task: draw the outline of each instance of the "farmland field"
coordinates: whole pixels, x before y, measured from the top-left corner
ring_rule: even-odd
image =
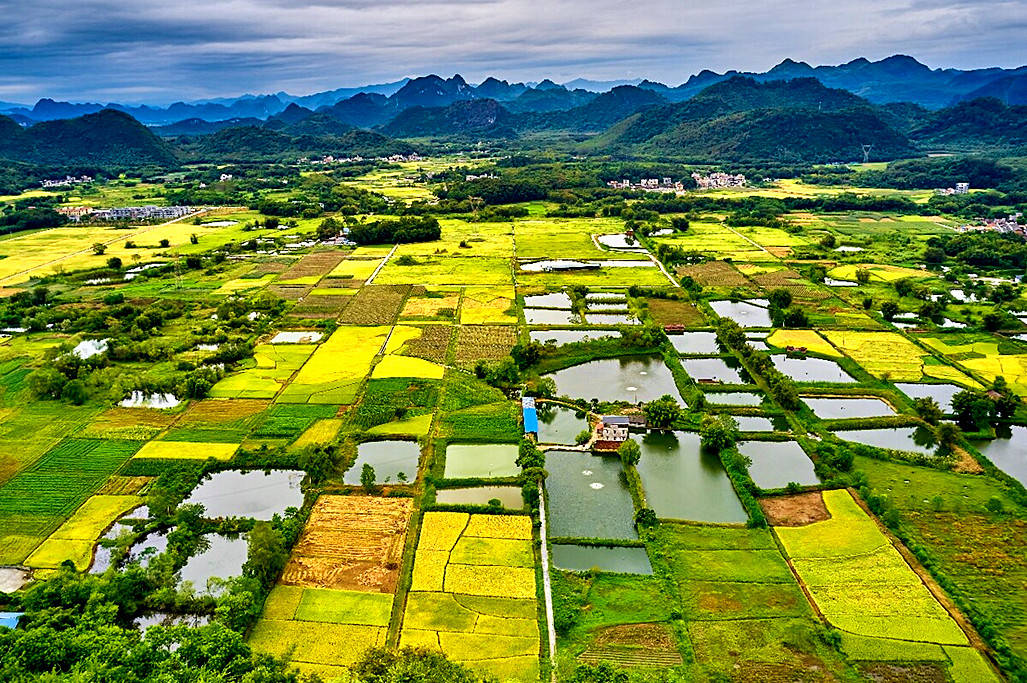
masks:
[[[535,680],[538,675],[539,634],[537,616],[534,562],[531,541],[531,523],[528,517],[439,512],[429,512],[424,515],[413,568],[412,582],[404,614],[400,643],[404,646],[417,646],[440,650],[451,658],[488,671],[505,680]]]

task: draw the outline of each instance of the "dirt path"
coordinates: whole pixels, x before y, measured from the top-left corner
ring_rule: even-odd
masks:
[[[546,512],[545,498],[542,484],[540,481],[538,486],[539,496],[540,538],[540,551],[542,566],[544,596],[551,667],[551,680],[555,683],[556,679],[556,637],[554,623],[553,605],[548,550]]]
[[[387,264],[398,248],[399,244],[397,242],[393,247],[389,253],[376,268],[374,271],[364,284],[368,285],[372,284],[374,280],[385,265]]]
[[[726,223],[722,223],[723,227],[742,239],[746,241],[765,253],[775,260],[780,260],[780,259],[764,247],[748,237],[730,227]]]

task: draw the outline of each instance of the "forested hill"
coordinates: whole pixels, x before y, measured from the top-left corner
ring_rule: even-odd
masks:
[[[828,88],[815,79],[808,78],[760,83],[748,78],[736,77],[711,86],[688,101],[649,109],[626,119],[582,147],[589,150],[640,154],[656,154],[677,158],[741,161],[754,160],[774,160],[796,162],[846,161],[861,158],[861,145],[872,144],[875,159],[884,160],[916,155],[917,151],[904,134],[895,129],[883,112],[866,101],[846,91]]]
[[[129,168],[153,165],[172,168],[179,163],[173,148],[128,114],[109,109],[90,114],[78,118],[43,122],[27,128],[22,127],[8,117],[0,117],[0,159],[52,166],[90,165],[109,167]]]

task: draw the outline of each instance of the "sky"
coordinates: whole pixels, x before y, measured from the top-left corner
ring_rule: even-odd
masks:
[[[0,101],[33,103],[41,97],[78,101],[166,104],[174,101],[282,91],[303,94],[433,73],[445,76],[459,73],[472,83],[491,75],[515,81],[648,78],[676,86],[701,69],[763,71],[787,57],[815,64],[840,64],[860,56],[875,60],[894,54],[910,54],[933,68],[1013,67],[1027,64],[1027,0],[862,0],[853,3],[824,0],[733,0],[713,3],[690,0],[337,0],[37,0],[0,0]]]

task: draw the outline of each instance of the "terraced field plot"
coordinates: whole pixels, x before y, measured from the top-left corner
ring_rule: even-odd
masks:
[[[111,524],[123,514],[143,504],[143,498],[135,495],[97,495],[91,497],[66,521],[51,534],[25,561],[26,566],[34,568],[57,568],[63,561],[71,560],[79,571],[83,571],[88,567],[92,559],[93,549],[98,539]]]
[[[885,332],[826,331],[822,334],[836,347],[841,350],[858,363],[872,375],[897,381],[907,381],[916,382],[926,378],[948,381],[972,387],[977,383],[955,368],[943,363],[898,333]]]
[[[962,337],[939,337],[925,336],[919,337],[923,342],[954,362],[970,371],[976,373],[991,384],[999,376],[1004,377],[1012,390],[1021,396],[1027,395],[1027,353],[1002,353],[999,341],[984,335]]]
[[[946,645],[968,645],[966,636],[876,525],[844,489],[823,492],[824,502],[832,518],[799,527],[776,527],[775,531],[799,576],[824,616],[838,629],[855,636]]]
[[[210,395],[215,398],[260,399],[273,399],[288,381],[305,363],[317,347],[309,344],[261,344],[254,348],[254,360],[255,366],[226,376],[211,389]]]
[[[839,357],[843,356],[833,346],[814,330],[793,330],[777,329],[765,339],[768,345],[780,348],[794,347],[806,349],[810,352],[831,357]]]
[[[538,676],[539,637],[531,522],[529,517],[441,512],[428,512],[424,515],[414,563],[412,582],[404,613],[400,645],[425,647],[443,652],[450,658],[487,671],[503,680],[535,681]]]
[[[510,287],[467,287],[464,291],[460,309],[460,323],[466,325],[517,323],[517,317],[514,311],[514,289]]]
[[[302,534],[282,575],[281,584],[292,586],[392,593],[395,589],[407,526],[412,508],[412,500],[407,498],[383,498],[323,495],[317,500]]]
[[[351,325],[385,325],[393,323],[397,318],[409,291],[409,287],[403,286],[387,286],[375,284],[362,287],[354,296],[349,298],[349,302],[340,318],[340,322]]]
[[[349,404],[354,402],[363,380],[370,371],[373,360],[383,347],[391,328],[386,326],[369,327],[340,327],[325,341],[320,345],[277,400],[288,403],[312,403]]]
[[[18,564],[47,536],[51,533],[112,474],[133,455],[139,447],[139,442],[126,441],[81,439],[66,439],[48,452],[34,464],[21,472],[0,487],[0,564]]]
[[[461,254],[450,256],[429,256],[416,258],[416,264],[400,265],[395,257],[381,270],[374,282],[381,285],[396,284],[406,284],[431,286],[446,285],[512,285],[512,273],[509,259],[488,256],[478,257],[465,256]]]

